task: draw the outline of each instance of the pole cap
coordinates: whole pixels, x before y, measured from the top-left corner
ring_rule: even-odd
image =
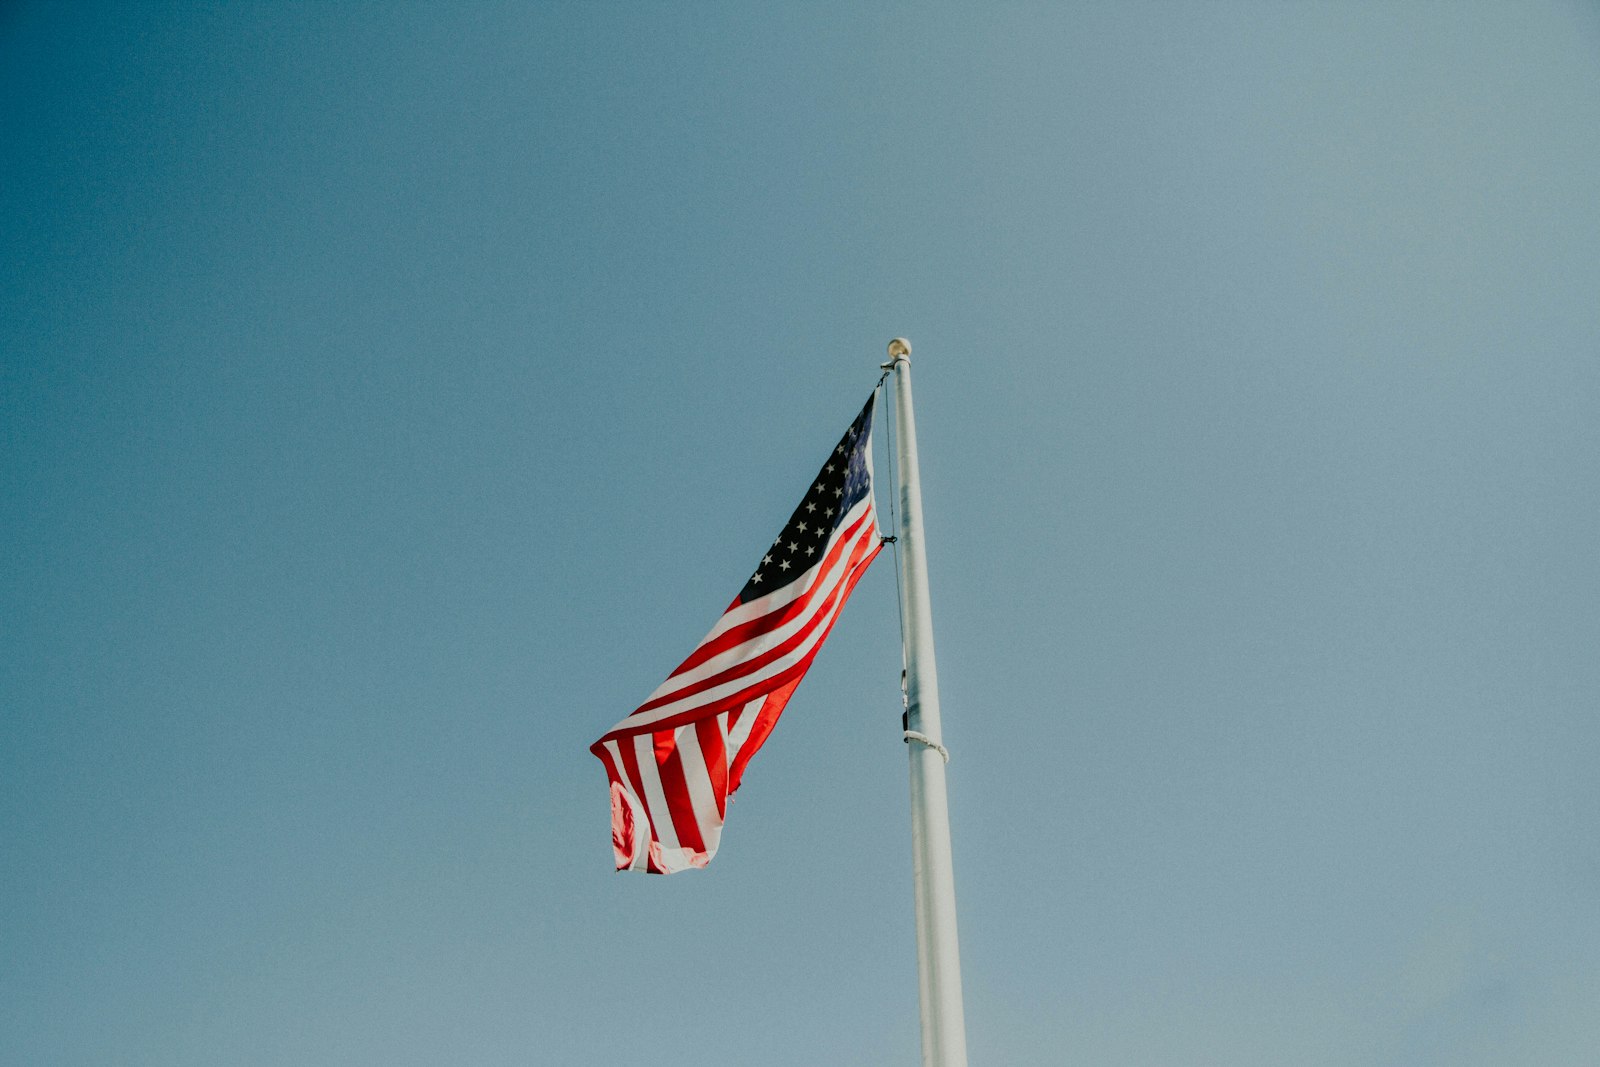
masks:
[[[887,351],[892,361],[904,358],[908,359],[912,351],[910,341],[902,337],[893,338],[888,344]]]

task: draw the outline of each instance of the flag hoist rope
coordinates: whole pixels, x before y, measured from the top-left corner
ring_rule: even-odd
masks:
[[[891,466],[891,498],[898,482],[899,512],[893,542],[897,573],[903,645],[904,736],[909,746],[914,881],[923,1067],[966,1067],[967,1062],[945,773],[949,756],[941,741],[940,716],[925,554],[914,414],[912,405],[909,342],[898,337],[889,343],[885,377],[894,376],[894,462]]]
[[[907,743],[916,742],[937,750],[947,765],[950,758],[948,750],[941,744],[921,733],[909,728],[906,661],[907,655],[907,632],[905,622],[904,597],[900,582],[901,568],[897,545],[899,529],[895,504],[898,494],[894,460],[896,449],[892,422],[885,416],[887,444],[891,459],[889,466],[889,527],[897,532],[893,535],[884,536],[879,539],[891,548],[896,576],[897,611],[902,643],[902,661],[901,686],[903,711],[902,720],[903,738]],[[884,371],[875,388],[880,393],[898,360],[879,365]]]
[[[882,544],[887,544],[891,550],[896,578],[897,616],[902,643],[902,671],[900,677],[900,688],[902,696],[902,729],[908,734],[906,709],[908,705],[906,688],[907,632],[905,623],[904,598],[901,582],[901,565],[897,546],[899,529],[896,507],[898,495],[896,472],[896,448],[892,421],[888,415],[889,403],[883,396],[885,382],[893,372],[896,361],[892,360],[879,365],[883,372],[875,388],[882,401],[883,421],[889,458],[887,466],[889,483],[889,528],[895,532],[880,539]]]

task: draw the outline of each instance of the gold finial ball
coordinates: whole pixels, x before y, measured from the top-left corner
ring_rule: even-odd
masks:
[[[887,351],[891,359],[908,358],[911,353],[911,344],[907,339],[898,337],[889,341]]]

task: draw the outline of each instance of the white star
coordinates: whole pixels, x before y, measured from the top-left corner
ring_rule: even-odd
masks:
[[[784,570],[789,569],[791,565],[789,560],[782,560],[779,565]]]
[[[753,575],[751,582],[753,584],[760,583],[763,579],[762,573],[758,572]]]
[[[825,487],[823,483],[819,481],[815,487],[814,487],[819,493],[823,491]]]
[[[833,494],[837,497],[842,496],[842,489],[838,488],[833,489]]]
[[[834,510],[836,509],[830,508],[825,509],[825,514],[830,517],[834,515]]]
[[[807,524],[802,522],[798,524],[797,529],[800,532],[806,532],[809,528]]]
[[[805,509],[809,512],[815,512],[816,508],[816,504],[813,502],[808,502]]]
[[[826,472],[831,473],[835,472],[835,466],[833,463],[829,463],[825,468]]]
[[[798,550],[798,545],[791,541],[788,545],[788,549],[792,552]]]
[[[815,551],[815,546],[808,546],[805,551],[808,556],[813,555]]]
[[[761,562],[764,565],[770,564],[771,560],[770,554],[765,554]]]
[[[836,454],[844,454],[845,449],[842,444],[836,447]]]

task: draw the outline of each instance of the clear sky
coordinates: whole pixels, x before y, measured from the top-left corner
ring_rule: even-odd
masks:
[[[912,338],[972,1060],[978,1065],[1592,1065],[1600,1034],[1600,9],[1580,2],[1070,5],[31,3],[0,8],[0,1062],[23,1065],[906,1065],[919,1063],[907,792],[892,568],[880,557],[746,781],[711,869],[664,878],[613,873],[604,772],[586,746],[637,704],[717,618],[871,387],[890,336]]]

